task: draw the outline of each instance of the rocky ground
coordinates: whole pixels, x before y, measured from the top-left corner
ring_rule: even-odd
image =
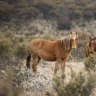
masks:
[[[29,70],[25,70],[27,71],[25,73],[27,74],[25,78],[24,79],[23,85],[25,90],[25,96],[48,96],[47,92],[48,94],[48,92],[52,92],[54,91],[52,86],[53,84],[53,71],[55,62],[49,62],[41,61],[39,65],[38,64],[38,69],[36,73],[35,74],[31,72],[33,71]],[[66,76],[65,80],[67,84],[70,80],[71,78],[70,74],[71,74],[70,66],[71,67],[73,71],[78,73],[79,72],[84,70],[84,66],[82,62],[75,62],[71,61],[73,62],[68,62],[66,63],[66,67],[65,72]],[[57,76],[58,74],[60,75],[58,71]]]
[[[15,66],[15,69],[18,71],[15,71],[15,76],[16,74],[15,78],[18,78],[16,79],[15,80],[13,76],[13,78],[15,81],[15,85],[19,84],[22,85],[23,85],[24,91],[23,90],[23,95],[17,95],[20,96],[58,96],[56,92],[56,89],[55,91],[53,87],[54,85],[54,77],[53,72],[54,74],[54,68],[55,62],[49,62],[41,60],[39,64],[38,63],[37,72],[35,73],[33,73],[31,68],[30,70],[26,69],[26,68],[24,64],[25,64],[25,61],[20,63],[20,62],[17,64],[21,65],[19,64],[23,65],[20,67],[16,66],[18,67]],[[72,80],[71,78],[73,77],[71,75],[72,73],[73,72],[77,73],[82,72],[86,74],[84,65],[82,61],[81,62],[79,61],[68,61],[67,63],[66,61],[65,75],[64,84],[66,84]],[[0,72],[1,72],[0,74],[0,76],[1,74],[0,79],[4,78],[4,73],[5,75],[7,71],[5,70],[4,72],[3,68]],[[96,88],[94,88],[91,96],[96,96]],[[61,76],[61,70],[59,70],[56,75],[59,76]],[[48,94],[51,93],[52,93],[52,95]],[[8,78],[7,81],[8,83]],[[12,96],[14,96],[13,94]],[[10,77],[10,74],[9,75]]]

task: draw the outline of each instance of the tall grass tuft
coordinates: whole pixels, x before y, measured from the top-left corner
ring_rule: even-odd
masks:
[[[96,55],[92,54],[91,54],[86,58],[84,60],[84,64],[87,71],[96,71]]]
[[[55,89],[58,95],[59,96],[90,96],[92,94],[93,90],[96,86],[96,55],[92,54],[90,56],[84,59],[84,64],[86,69],[85,71],[84,69],[85,73],[83,72],[79,72],[81,73],[77,74],[74,72],[73,71],[71,77],[72,75],[72,77],[69,83],[67,84],[64,83],[60,77],[55,77],[54,82],[54,91]]]
[[[23,91],[23,87],[17,83],[13,81],[15,80],[13,79],[16,79],[15,74],[17,73],[13,72],[15,71],[11,69],[13,68],[7,67],[4,78],[0,81],[0,96],[24,96],[22,95]],[[16,83],[16,84],[15,85],[15,83]]]

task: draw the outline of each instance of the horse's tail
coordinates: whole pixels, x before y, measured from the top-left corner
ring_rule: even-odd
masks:
[[[27,68],[30,68],[30,66],[31,54],[28,54],[27,58],[26,59],[26,64]]]

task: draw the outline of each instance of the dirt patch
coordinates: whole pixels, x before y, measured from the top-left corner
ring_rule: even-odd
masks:
[[[31,70],[27,71],[29,70],[26,70],[26,74],[27,74],[23,83],[23,85],[25,89],[25,96],[46,96],[46,93],[49,92],[53,91],[52,85],[53,83],[53,74],[54,64],[56,63],[52,62],[47,62],[41,61],[39,65],[38,64],[38,69],[36,73],[34,74]],[[66,75],[66,82],[69,82],[71,77],[70,78],[71,70],[75,71],[73,72],[77,72],[77,73],[84,70],[84,67],[83,62],[67,62],[66,65],[65,73]],[[60,69],[57,74],[61,75],[59,73]]]

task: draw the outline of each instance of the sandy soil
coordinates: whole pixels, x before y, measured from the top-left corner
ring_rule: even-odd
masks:
[[[36,73],[34,74],[31,70],[27,71],[29,70],[26,70],[27,77],[25,77],[23,84],[25,91],[25,96],[46,96],[46,92],[50,92],[53,91],[52,85],[53,83],[53,71],[55,62],[49,62],[41,61],[39,65],[38,64],[38,69]],[[83,62],[75,62],[71,61],[73,62],[67,62],[66,65],[65,72],[66,76],[65,74],[66,77],[65,80],[67,84],[69,82],[71,78],[70,73],[71,75],[71,72],[70,67],[74,72],[78,72],[77,73],[84,70],[84,66]],[[57,74],[57,75],[59,74],[60,70],[59,70]]]

